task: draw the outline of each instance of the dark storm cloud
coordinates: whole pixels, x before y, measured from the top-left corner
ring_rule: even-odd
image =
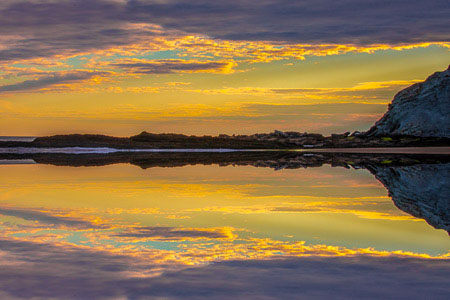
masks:
[[[195,228],[191,229],[183,229],[172,227],[136,227],[115,235],[119,237],[142,238],[154,238],[166,240],[173,240],[189,238],[198,238],[217,239],[226,238],[228,237],[225,232],[218,230],[211,230]]]
[[[347,0],[343,1],[327,0],[310,0],[306,1],[274,0],[255,1],[245,0],[216,1],[196,0],[140,1],[136,0],[122,1],[114,0],[21,1],[5,1],[0,4],[0,33],[1,38],[0,62],[26,58],[44,57],[59,54],[70,54],[131,44],[145,39],[150,40],[162,33],[146,28],[132,28],[127,25],[140,23],[160,25],[167,29],[173,29],[196,34],[204,34],[214,38],[236,40],[269,40],[296,43],[338,43],[366,45],[377,43],[388,43],[392,44],[448,41],[450,37],[450,6],[447,0],[431,0],[427,1],[415,0]]]
[[[126,69],[134,73],[143,74],[168,74],[182,72],[219,72],[227,67],[230,64],[226,62],[216,62],[212,61],[204,62],[191,62],[183,60],[154,60],[156,61],[140,62],[118,63],[112,65],[124,69]]]
[[[126,30],[120,29],[120,7],[116,4],[96,0],[88,1],[8,1],[0,6],[0,36],[12,36],[7,42],[5,48],[0,48],[0,61],[6,61],[51,56],[59,54],[70,54],[104,48],[109,46],[126,44],[130,42]]]
[[[395,43],[444,40],[449,38],[449,24],[448,16],[450,9],[448,1],[442,0],[423,1],[413,0],[395,0],[391,1],[381,0],[347,0],[343,1],[325,0],[294,1],[288,0],[268,0],[262,1],[240,0],[233,0],[220,2],[203,0],[185,1],[148,1],[143,0],[128,2],[128,9],[136,19],[142,20],[151,15],[152,17],[163,16],[162,24],[168,27],[179,29],[190,32],[198,32],[207,34],[213,37],[234,40],[269,40],[314,43],[352,43],[361,44],[384,43]]]
[[[124,4],[119,1],[97,0],[35,1],[19,1],[0,2],[0,38],[0,45],[3,44],[7,47],[0,47],[0,62],[53,56],[58,55],[70,55],[104,49],[119,46],[126,46],[144,40],[151,39],[159,34],[153,27],[131,26],[133,22],[131,15],[127,15]],[[144,23],[153,23],[148,20]]]
[[[46,75],[36,79],[22,81],[18,83],[11,84],[5,85],[0,86],[0,93],[5,92],[29,91],[34,90],[38,90],[44,88],[50,87],[55,85],[62,84],[72,83],[80,81],[87,80],[95,76],[104,75],[107,73],[103,72],[77,71],[66,73],[56,73]]]
[[[96,228],[101,228],[101,225],[91,223],[91,222],[75,218],[58,216],[49,213],[31,209],[0,208],[0,215],[16,217],[31,221],[36,221],[40,223],[55,225],[56,226],[73,227],[81,229]]]
[[[15,240],[0,240],[1,259],[0,278],[0,297],[5,298],[19,297],[24,299],[39,298],[83,299],[115,298],[138,299],[158,298],[171,299],[288,299],[296,298],[315,299],[417,299],[447,299],[450,292],[448,275],[450,271],[450,262],[446,260],[434,260],[415,258],[357,256],[353,257],[311,257],[263,260],[235,261],[220,263],[168,273],[152,278],[129,276],[133,274],[149,272],[160,267],[171,267],[148,259],[141,259],[135,256],[118,255],[106,252],[68,246],[59,246]]]

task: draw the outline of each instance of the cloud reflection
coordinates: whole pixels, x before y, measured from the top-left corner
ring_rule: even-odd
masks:
[[[136,227],[130,228],[126,230],[115,235],[115,236],[119,237],[130,238],[142,239],[169,240],[180,240],[187,241],[185,240],[208,239],[228,239],[233,238],[233,234],[231,228],[177,228],[171,227],[151,226],[146,227]]]
[[[104,228],[104,225],[87,220],[82,219],[81,217],[77,217],[60,215],[55,215],[54,213],[32,209],[16,208],[0,207],[0,215],[17,217],[28,221],[32,221],[37,223],[50,224],[56,226],[70,227],[74,227],[80,229],[95,229]]]
[[[163,297],[169,299],[186,298],[190,299],[242,297],[249,298],[285,298],[302,296],[309,299],[314,298],[340,297],[381,298],[388,296],[398,299],[406,299],[431,296],[435,299],[445,299],[449,292],[447,275],[450,270],[449,261],[396,256],[378,257],[363,255],[347,257],[294,257],[251,260],[238,260],[197,267],[183,270],[173,264],[165,264],[150,257],[130,256],[123,254],[74,246],[27,242],[15,239],[1,239],[0,244],[0,261],[2,265],[0,269],[0,295],[4,298],[30,298],[34,297],[74,299],[99,298],[126,298],[135,299],[153,297]]]

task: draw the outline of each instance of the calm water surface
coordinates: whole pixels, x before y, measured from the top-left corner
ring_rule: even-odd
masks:
[[[5,297],[55,297],[82,298],[88,297],[137,298],[143,295],[179,298],[181,292],[196,298],[242,296],[246,282],[255,290],[246,296],[271,295],[275,297],[298,295],[294,288],[311,281],[334,282],[338,273],[344,281],[363,277],[347,266],[357,266],[366,273],[382,278],[387,273],[394,277],[414,276],[405,270],[418,270],[439,284],[435,296],[445,298],[449,291],[445,286],[450,245],[448,233],[397,208],[383,185],[367,169],[351,170],[326,166],[305,169],[277,170],[247,166],[198,165],[170,168],[152,168],[144,170],[128,164],[120,164],[98,167],[63,167],[35,164],[14,164],[0,164],[0,259],[4,266],[0,273],[0,289]],[[224,283],[237,275],[244,277],[240,283],[224,288]],[[254,286],[265,280],[277,286],[272,290]],[[317,285],[308,296],[320,298],[328,294],[317,294]],[[382,269],[397,264],[402,271]],[[304,272],[318,276],[306,278]],[[217,279],[211,274],[223,274]],[[380,296],[374,292],[365,296]],[[340,269],[327,270],[333,266]]]
[[[4,141],[9,142],[9,141],[20,142],[31,142],[37,137],[19,136],[0,136],[0,141]]]

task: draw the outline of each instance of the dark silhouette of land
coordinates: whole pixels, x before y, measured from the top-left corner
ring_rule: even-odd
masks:
[[[386,147],[412,147],[435,146],[450,146],[450,138],[440,137],[392,136],[369,136],[359,133],[352,133],[336,134],[326,137],[320,134],[276,131],[272,133],[247,135],[191,136],[176,134],[155,134],[144,132],[138,135],[129,137],[115,137],[102,135],[76,134],[39,137],[31,142],[0,141],[0,148],[9,147],[44,148],[82,147],[95,148],[102,147],[120,149],[283,149],[338,148]]]
[[[292,169],[312,167],[319,167],[326,164],[348,168],[367,168],[371,166],[387,166],[394,167],[421,164],[429,164],[450,163],[450,155],[439,155],[380,153],[346,153],[282,151],[263,151],[242,151],[221,153],[217,152],[200,153],[196,152],[118,152],[103,154],[94,153],[88,154],[44,153],[16,154],[8,153],[0,155],[0,160],[32,159],[37,163],[64,166],[100,166],[121,163],[127,163],[138,166],[144,169],[155,167],[178,167],[197,164],[206,165],[216,164],[222,166],[234,165],[241,166],[267,167],[275,169]]]

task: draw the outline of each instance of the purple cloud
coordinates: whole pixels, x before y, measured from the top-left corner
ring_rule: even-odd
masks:
[[[0,86],[0,93],[6,92],[31,91],[49,87],[60,84],[64,84],[77,82],[87,80],[96,76],[100,76],[108,74],[106,72],[83,71],[74,71],[66,73],[58,72],[48,74],[40,77],[36,79],[27,80],[12,84],[4,85]]]
[[[211,230],[199,228],[186,229],[171,227],[152,226],[154,227],[135,227],[115,235],[119,237],[140,238],[154,238],[166,240],[173,240],[187,238],[197,238],[218,239],[227,238],[228,236],[225,231],[210,229]]]
[[[105,228],[104,226],[97,224],[84,220],[78,218],[59,216],[49,213],[33,209],[9,208],[4,207],[0,207],[0,215],[11,216],[24,219],[24,220],[35,221],[46,224],[57,226],[72,227],[80,229]]]
[[[155,42],[156,37],[167,36],[167,32],[150,26],[157,25],[165,29],[189,33],[206,35],[213,38],[235,40],[267,40],[293,43],[328,44],[332,43],[365,45],[382,43],[395,44],[449,41],[450,35],[450,6],[446,0],[421,1],[417,0],[366,1],[354,0],[339,1],[327,0],[294,1],[284,0],[267,0],[263,1],[233,0],[224,2],[200,0],[147,1],[141,0],[118,1],[108,0],[99,0],[35,1],[6,1],[0,5],[0,35],[3,46],[0,51],[0,61],[53,56],[57,54],[73,54],[120,46],[126,46],[140,41]]]
[[[168,59],[166,60],[143,61],[135,62],[127,62],[112,64],[114,66],[124,69],[126,69],[134,73],[143,74],[169,74],[183,72],[220,72],[227,68],[230,64],[227,62],[205,61],[196,61],[192,62],[184,60],[172,59]]]
[[[160,268],[175,268],[175,266],[166,265],[147,259],[81,248],[3,239],[0,243],[2,252],[0,274],[0,294],[2,298],[59,298],[70,299],[119,298],[138,299],[142,298],[195,299],[265,298],[274,299],[300,298],[311,299],[346,299],[353,298],[376,299],[413,299],[418,298],[447,299],[450,292],[448,275],[450,271],[450,261],[443,259],[425,259],[410,257],[374,257],[366,256],[344,257],[311,257],[223,262],[179,271],[170,271],[158,277],[133,277],[132,274],[151,272]]]

